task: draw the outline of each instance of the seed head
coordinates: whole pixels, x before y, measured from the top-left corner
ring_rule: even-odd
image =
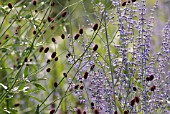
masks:
[[[84,79],[87,79],[88,75],[88,72],[85,72],[84,77]]]
[[[57,82],[54,82],[54,87],[56,88],[58,86]]]
[[[55,58],[56,54],[56,52],[53,52],[51,56],[51,58]]]
[[[56,43],[54,42],[56,42],[55,38],[52,38],[52,42]]]
[[[47,67],[46,72],[50,72],[51,70],[52,69],[48,68]]]
[[[49,51],[49,47],[46,47],[44,51],[44,53],[47,53]]]
[[[66,11],[62,13],[62,17],[64,17],[68,14],[67,13]]]
[[[96,51],[98,49],[98,45],[97,44],[93,47],[93,51]]]
[[[74,86],[74,89],[78,89],[79,85],[78,84]]]
[[[74,37],[75,41],[76,40],[78,39],[80,35],[78,34],[77,33]]]
[[[58,61],[58,57],[57,58],[56,56],[55,61]]]
[[[98,28],[98,24],[96,24],[93,26],[93,30],[96,31]]]
[[[55,4],[55,2],[51,2],[51,3],[52,8]]]
[[[13,7],[11,3],[8,3],[8,6],[11,10]]]
[[[155,85],[151,87],[150,90],[153,91],[157,88],[156,87]]]
[[[82,114],[82,110],[79,108],[76,109],[76,114]]]
[[[140,98],[138,96],[134,96],[136,97],[134,98],[137,104],[138,103],[140,102]]]
[[[56,109],[52,109],[51,111],[50,109],[50,114],[54,114],[55,110]]]
[[[44,48],[45,47],[40,47],[39,52],[42,52]]]
[[[65,74],[64,72],[63,75],[66,79],[67,75],[66,72]]]
[[[130,103],[131,106],[133,107],[135,103],[135,99],[132,99]]]
[[[33,0],[32,3],[35,7],[37,3],[37,0]]]
[[[79,31],[79,34],[83,34],[83,30],[82,27]]]
[[[61,38],[64,39],[65,37],[64,33],[63,35],[62,33]]]

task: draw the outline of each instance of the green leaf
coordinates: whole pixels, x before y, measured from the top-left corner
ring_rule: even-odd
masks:
[[[27,19],[28,19],[32,16],[29,14],[24,17]]]
[[[39,114],[39,105],[38,103],[36,110],[36,114]]]
[[[33,83],[35,86],[42,90],[46,91],[46,89],[41,85],[37,83]]]
[[[117,101],[116,97],[113,96],[115,103],[121,114],[123,114],[123,109],[122,109],[120,104],[118,100]]]
[[[32,96],[28,96],[41,103],[43,102],[38,98],[33,96]]]
[[[28,76],[28,70],[29,72],[28,67],[25,67],[24,72],[24,78],[27,78]]]

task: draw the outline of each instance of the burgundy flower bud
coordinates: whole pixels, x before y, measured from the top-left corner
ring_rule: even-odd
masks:
[[[82,27],[79,31],[79,34],[83,34],[83,30]]]
[[[39,52],[42,52],[44,48],[45,47],[40,47]]]
[[[114,114],[118,114],[117,110],[116,112],[115,110]]]
[[[76,40],[78,39],[80,35],[78,34],[77,33],[74,37],[75,41]]]
[[[83,111],[83,114],[86,114],[86,111]]]
[[[19,105],[21,104],[17,103],[13,105],[15,106],[13,107],[16,107],[21,106]]]
[[[94,111],[94,114],[99,114],[99,110],[97,109],[92,110]]]
[[[154,75],[150,75],[149,79],[151,82],[154,78]]]
[[[55,4],[55,2],[51,2],[51,3],[52,8]]]
[[[79,108],[76,109],[76,114],[82,114],[82,110]]]
[[[69,58],[71,55],[69,52],[66,56],[66,58]]]
[[[135,103],[135,99],[132,99],[130,103],[131,106],[133,107]]]
[[[53,52],[51,56],[51,58],[55,58],[56,54],[56,52]]]
[[[149,89],[152,91],[154,91],[156,88],[156,86],[153,86]]]
[[[35,7],[37,3],[37,0],[33,0],[32,3]]]
[[[132,2],[136,2],[136,0],[132,0]]]
[[[98,28],[98,24],[96,24],[93,26],[93,30],[96,31]]]
[[[79,85],[78,84],[74,86],[74,89],[78,89]]]
[[[93,70],[95,66],[95,64],[93,64],[90,69],[91,70]]]
[[[126,5],[126,1],[124,1],[123,3],[122,1],[122,6],[125,6]]]
[[[58,86],[57,82],[54,82],[54,87],[56,88]]]
[[[48,19],[47,17],[48,22],[54,22],[54,19],[52,17],[48,16]]]
[[[84,86],[80,86],[80,89],[83,90]]]
[[[91,103],[91,107],[94,107],[94,103],[92,101]]]
[[[50,59],[49,60],[48,58],[47,63],[50,63]]]
[[[56,43],[54,42],[56,42],[55,38],[52,38],[52,42]]]
[[[58,57],[57,58],[56,56],[55,61],[58,61]]]
[[[133,87],[133,91],[136,91],[137,90],[136,87]]]
[[[125,110],[127,111],[124,111],[124,114],[129,114],[129,110]]]
[[[33,34],[35,35],[36,34],[36,30],[33,30]]]
[[[65,37],[64,33],[63,35],[62,33],[61,38],[64,39]]]
[[[28,58],[26,56],[24,60],[26,62],[28,62]]]
[[[88,75],[88,72],[85,72],[84,77],[84,79],[87,79]]]
[[[56,109],[52,109],[51,111],[50,109],[50,114],[54,114],[55,110]]]
[[[11,10],[13,7],[11,3],[8,3],[8,6]]]
[[[54,28],[54,26],[49,27],[51,28],[52,31]]]
[[[47,47],[46,49],[45,47],[44,53],[47,53],[49,51],[49,47]]]
[[[5,37],[5,39],[8,39],[9,37],[8,33]]]
[[[52,69],[48,68],[47,67],[46,72],[50,72],[51,70]]]
[[[146,77],[146,81],[150,81],[150,77]]]
[[[64,17],[68,14],[67,13],[66,11],[62,13],[62,17]]]
[[[66,79],[67,75],[66,72],[65,74],[64,72],[63,75]]]
[[[140,98],[138,96],[134,96],[136,97],[134,98],[137,104],[138,103],[140,102]]]
[[[97,44],[93,47],[93,51],[96,51],[98,49],[98,45]]]

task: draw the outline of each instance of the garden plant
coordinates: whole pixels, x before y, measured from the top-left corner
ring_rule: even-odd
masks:
[[[0,3],[0,114],[170,114],[170,0],[1,0]]]

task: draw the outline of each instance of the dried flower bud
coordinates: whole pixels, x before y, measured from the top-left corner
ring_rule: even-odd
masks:
[[[122,6],[125,6],[126,5],[126,1],[122,0]]]
[[[85,72],[84,77],[84,79],[87,79],[88,75],[88,72]]]
[[[156,86],[153,86],[149,89],[152,91],[154,91],[156,88]]]
[[[48,58],[47,63],[50,63],[50,59],[49,60]]]
[[[57,58],[56,56],[55,61],[58,61],[58,57]]]
[[[78,84],[74,86],[74,89],[78,89],[79,85]]]
[[[52,42],[56,43],[54,42],[56,42],[55,38],[52,38]]]
[[[74,37],[75,41],[76,40],[78,39],[80,35],[78,34],[77,33]]]
[[[93,47],[93,51],[96,51],[98,49],[98,45],[97,44]]]
[[[28,58],[26,56],[24,60],[26,62],[28,62]]]
[[[132,2],[136,2],[136,0],[132,0]]]
[[[99,110],[97,109],[92,110],[94,111],[94,114],[99,114]]]
[[[64,33],[63,35],[62,33],[61,38],[64,39],[65,37]]]
[[[51,58],[55,58],[56,54],[56,52],[54,52],[51,54]]]
[[[33,0],[32,3],[35,7],[37,3],[37,0]]]
[[[154,75],[150,75],[149,79],[151,82],[154,78]]]
[[[13,105],[15,106],[13,107],[16,107],[21,106],[19,105],[21,104],[17,103]]]
[[[76,109],[76,114],[82,114],[82,110],[79,108]]]
[[[91,103],[91,107],[94,107],[94,103],[92,101]]]
[[[136,87],[133,87],[133,91],[136,91],[137,90]]]
[[[124,111],[124,114],[129,114],[129,110],[125,110],[127,111]]]
[[[83,30],[82,27],[79,31],[79,34],[83,34]]]
[[[131,106],[133,107],[135,103],[135,99],[132,99],[130,103]]]
[[[51,2],[51,3],[52,8],[55,4],[55,2]]]
[[[37,11],[39,10],[35,10],[35,13],[39,12]]]
[[[44,48],[45,47],[40,47],[39,52],[42,52]]]
[[[8,3],[8,6],[11,10],[13,7],[11,3]]]
[[[36,30],[33,30],[33,34],[35,35],[36,34]]]
[[[146,81],[150,81],[150,77],[146,77]]]
[[[114,113],[114,114],[118,114],[116,110]]]
[[[93,70],[95,66],[95,64],[93,64],[90,69],[91,70]]]
[[[86,111],[83,111],[83,114],[86,114]]]
[[[137,104],[138,103],[140,102],[140,98],[138,96],[134,96],[136,97],[134,98]]]
[[[9,37],[8,33],[5,37],[5,39],[8,39]]]
[[[48,68],[47,67],[46,72],[50,72],[51,70],[52,69]]]
[[[67,13],[66,11],[62,13],[62,17],[65,17]]]
[[[64,72],[63,75],[66,79],[67,75],[66,72],[65,74]]]
[[[80,89],[83,90],[84,86],[80,86]]]
[[[98,28],[98,24],[96,24],[93,26],[93,30],[96,31]]]
[[[46,47],[44,51],[44,53],[47,53],[49,51],[49,47]]]
[[[54,28],[54,26],[49,27],[51,28],[52,31]]]
[[[66,56],[66,58],[69,58],[71,55],[69,52]]]
[[[57,82],[54,82],[54,87],[56,88],[58,86]]]
[[[54,19],[52,17],[48,16],[48,19],[47,17],[48,22],[54,22]]]
[[[50,114],[54,114],[55,110],[56,109],[52,109],[51,111],[50,109]]]

